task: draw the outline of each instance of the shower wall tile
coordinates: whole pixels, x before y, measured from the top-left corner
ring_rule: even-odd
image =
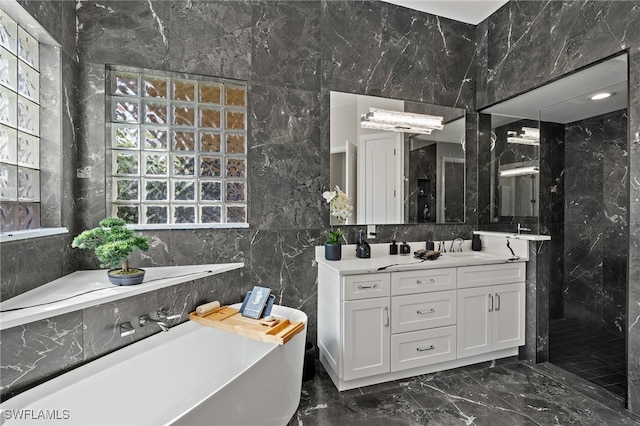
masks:
[[[585,225],[574,225],[566,224],[565,229],[565,263],[564,267],[565,275],[564,281],[566,286],[564,298],[564,310],[565,318],[572,318],[581,320],[585,324],[598,329],[601,325],[601,315],[603,300],[603,280],[602,271],[603,245],[602,241],[603,235],[600,227],[595,228]]]
[[[640,36],[637,31],[630,31],[631,27],[637,26],[640,21],[640,12],[630,4],[625,2],[600,1],[574,2],[567,1],[559,2],[551,1],[549,7],[550,14],[549,51],[549,64],[548,75],[552,78],[572,71],[632,46],[640,46]]]
[[[321,56],[320,43],[321,39],[320,14],[321,6],[320,2],[280,2],[260,1],[252,4],[253,36],[251,78],[254,83],[316,91],[320,91],[321,67]]]
[[[62,315],[7,329],[0,332],[0,356],[2,360],[0,379],[1,397],[4,400],[53,376],[79,365],[83,360],[83,324],[81,311]]]
[[[640,313],[640,52],[636,49],[630,52],[629,59],[629,158],[630,174],[629,207],[628,278],[627,316],[628,320],[627,333],[628,393],[628,408],[635,413],[640,412],[640,327],[639,323]]]
[[[166,2],[170,7],[170,20],[163,21],[165,39],[169,46],[169,65],[171,70],[245,80],[249,79],[252,65],[251,50],[251,5],[249,1],[190,1],[188,2]],[[154,8],[163,1],[153,1]]]

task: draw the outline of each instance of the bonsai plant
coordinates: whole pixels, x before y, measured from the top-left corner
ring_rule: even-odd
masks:
[[[110,217],[100,221],[98,227],[84,231],[73,239],[72,247],[83,249],[93,249],[102,266],[111,269],[106,273],[112,283],[118,285],[129,285],[138,284],[143,281],[145,272],[143,269],[129,267],[129,255],[136,250],[149,250],[148,237],[136,236],[133,231],[126,227],[126,222],[120,218]]]
[[[335,191],[326,191],[323,193],[323,197],[330,206],[330,214],[340,222],[344,222],[350,217],[352,208],[349,197],[336,185]],[[334,230],[332,226],[331,230],[327,231],[326,233],[328,237],[325,243],[325,258],[328,260],[341,260],[341,243],[345,232],[339,229]]]

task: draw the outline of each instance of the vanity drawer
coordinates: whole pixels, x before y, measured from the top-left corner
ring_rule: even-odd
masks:
[[[378,274],[369,274],[345,276],[343,279],[343,300],[352,300],[390,296],[390,273],[380,273]]]
[[[391,303],[391,333],[401,333],[455,324],[457,316],[457,299],[455,290],[439,292],[398,296],[393,297]]]
[[[451,326],[434,329],[400,334],[391,336],[391,371],[396,371],[449,361],[456,359],[456,326]]]
[[[458,268],[458,288],[463,288],[483,286],[490,286],[498,284],[525,282],[526,278],[525,262],[513,263],[485,265],[472,266],[462,267]]]
[[[392,273],[391,278],[392,295],[399,295],[428,292],[447,290],[451,290],[456,288],[456,268],[441,268],[439,269],[434,269],[414,271],[396,272]]]

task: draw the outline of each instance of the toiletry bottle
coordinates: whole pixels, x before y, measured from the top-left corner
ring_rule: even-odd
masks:
[[[395,240],[392,240],[392,242],[390,245],[389,250],[389,254],[392,255],[397,255],[398,253],[398,245],[397,245]]]
[[[410,246],[405,242],[403,242],[400,246],[400,254],[403,255],[409,255],[410,253]]]
[[[482,243],[479,235],[477,234],[473,234],[472,239],[472,250],[475,251],[481,251],[482,249]]]
[[[356,248],[356,256],[359,258],[370,258],[371,256],[371,252],[370,245],[365,241],[364,236],[364,231],[360,229],[358,242]]]

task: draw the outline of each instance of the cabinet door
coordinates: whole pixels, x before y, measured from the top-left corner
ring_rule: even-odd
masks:
[[[493,301],[492,287],[480,287],[478,288],[462,289],[458,290],[457,357],[461,358],[488,352],[492,350],[492,334],[493,330],[491,322],[492,321]]]
[[[390,301],[387,297],[343,302],[344,315],[343,380],[350,380],[388,372],[390,371]]]
[[[497,286],[493,287],[494,300],[493,325],[493,350],[497,350],[524,345],[525,335],[525,283],[516,283]]]

